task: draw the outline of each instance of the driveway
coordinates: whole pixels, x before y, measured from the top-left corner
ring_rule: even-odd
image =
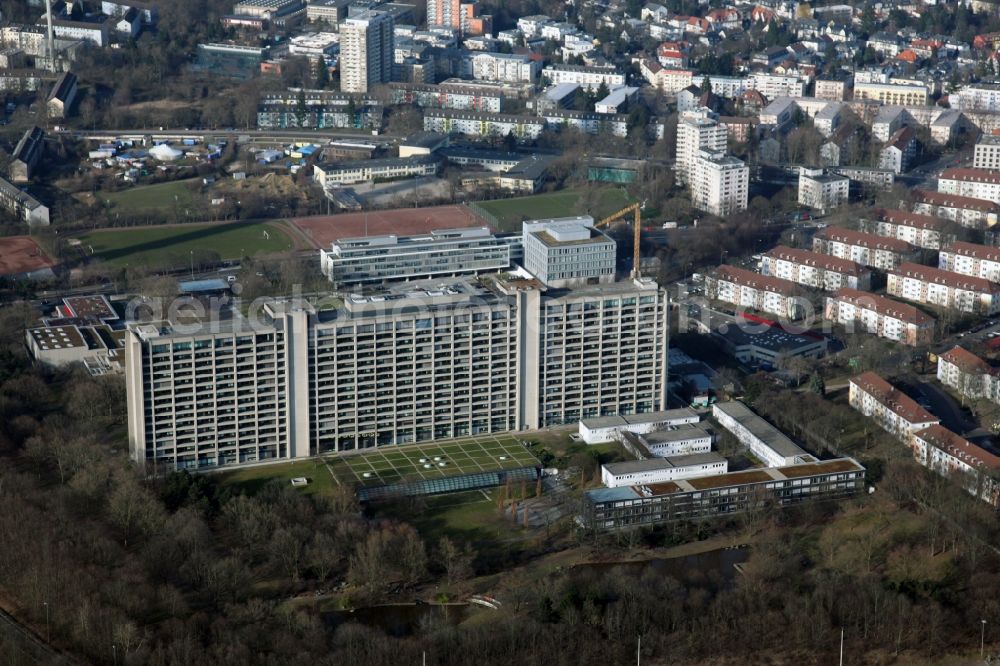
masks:
[[[933,414],[941,419],[942,425],[956,433],[964,435],[978,429],[980,425],[969,416],[967,412],[962,409],[961,405],[942,389],[931,382],[922,381],[917,384],[917,389]]]

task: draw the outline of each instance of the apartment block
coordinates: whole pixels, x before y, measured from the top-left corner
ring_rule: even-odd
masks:
[[[989,83],[981,83],[963,87],[955,94],[949,96],[953,108],[964,111],[987,111],[991,112],[1000,111],[1000,86]]]
[[[441,230],[418,236],[405,236],[389,235],[340,239],[334,242],[329,251],[320,249],[321,272],[332,281],[339,285],[348,285],[445,276],[505,270],[511,266],[512,245],[508,240],[498,238],[485,227]]]
[[[515,83],[534,83],[541,68],[541,63],[531,59],[525,55],[494,53],[481,53],[472,57],[472,71],[474,79]]]
[[[930,215],[955,222],[964,227],[975,229],[982,229],[993,226],[1000,220],[1000,204],[987,200],[917,189],[913,191],[913,212],[920,214]]]
[[[945,194],[956,195],[989,201],[995,203],[1000,203],[1000,170],[981,169],[956,167],[943,170],[938,179],[938,191]]]
[[[858,328],[862,331],[910,346],[926,345],[933,341],[935,328],[934,318],[913,306],[871,293],[847,288],[843,288],[825,299],[825,318],[837,324],[843,325],[851,329]]]
[[[885,237],[900,240],[919,248],[931,250],[940,250],[942,243],[942,235],[947,224],[945,220],[929,215],[894,209],[883,209],[879,208],[874,210],[871,218],[862,218],[860,226],[863,231]]]
[[[499,89],[492,90],[479,86],[460,87],[455,85],[402,83],[393,82],[388,84],[393,104],[414,104],[423,108],[434,108],[477,111],[499,113],[504,107],[504,102],[509,96]]]
[[[37,199],[4,178],[0,178],[0,206],[10,212],[17,218],[25,222],[30,226],[40,225],[47,226],[50,222],[49,209]]]
[[[705,150],[715,152],[724,151],[727,146],[727,129],[717,121],[716,115],[705,107],[681,113],[677,125],[676,158],[675,167],[678,179],[682,183],[689,183],[699,152]]]
[[[973,167],[979,169],[989,169],[1000,170],[1000,136],[989,134],[982,134],[975,145],[974,154]]]
[[[941,383],[952,388],[965,397],[972,399],[986,399],[1000,404],[1000,372],[978,356],[960,346],[956,346],[938,355],[937,378]]]
[[[512,135],[520,141],[532,141],[538,138],[546,126],[546,119],[535,116],[487,113],[470,111],[459,111],[447,109],[425,109],[423,127],[425,131],[434,131],[446,134],[460,134],[468,136],[502,136]]]
[[[912,245],[904,241],[833,226],[822,229],[813,238],[813,251],[852,261],[859,264],[883,271],[890,270],[902,263],[916,258],[916,250]]]
[[[320,453],[561,425],[592,417],[656,412],[666,407],[667,297],[652,279],[548,291],[538,281],[518,278],[476,281],[457,278],[396,285],[371,297],[353,294],[320,310],[302,303],[278,302],[265,305],[258,320],[249,322],[233,311],[229,317],[196,324],[189,321],[130,327],[125,348],[130,443],[133,459],[145,466],[196,469],[305,457]]]
[[[869,290],[871,286],[871,271],[858,263],[824,254],[779,245],[762,255],[760,269],[762,275],[776,277],[809,287],[826,291],[835,291],[844,287],[861,290]]]
[[[588,215],[580,217],[525,221],[522,227],[522,240],[524,255],[524,268],[545,285],[553,287],[567,287],[584,284],[608,283],[614,281],[616,260],[616,241],[594,227],[594,219]]]
[[[723,217],[746,209],[748,204],[749,178],[749,169],[743,161],[722,152],[712,152],[700,149],[695,160],[691,175],[690,185],[692,205],[696,208],[716,216]]]
[[[735,266],[721,265],[705,278],[705,294],[707,298],[726,302],[742,308],[747,308],[794,320],[799,318],[803,313],[803,301],[800,287],[792,281],[771,276],[761,275]]]
[[[855,79],[854,94],[854,100],[876,100],[888,105],[895,105],[907,107],[917,107],[926,106],[929,98],[929,91],[926,85],[882,83],[860,83]]]
[[[995,282],[1000,282],[1000,250],[994,247],[970,243],[962,241],[955,241],[943,248],[939,254],[938,263],[939,268],[966,276],[976,277]]]
[[[874,372],[867,372],[849,379],[849,404],[856,410],[875,421],[880,427],[907,444],[911,444],[914,433],[939,423],[939,419],[921,407],[912,399]]]
[[[915,302],[968,313],[981,314],[993,314],[1000,311],[1000,285],[981,278],[968,276],[940,269],[912,263],[903,263],[888,273],[887,280],[887,294]]]
[[[625,85],[625,75],[612,66],[593,66],[557,64],[545,67],[542,71],[542,76],[552,85],[563,83],[575,83],[589,90],[596,90],[603,83],[610,89]]]
[[[801,167],[799,171],[798,190],[798,204],[824,212],[848,203],[850,181],[847,177],[832,173],[825,173],[823,169],[813,169]]]
[[[257,119],[258,127],[263,129],[294,128],[326,129],[331,128],[378,129],[382,126],[383,109],[381,101],[367,95],[358,95],[335,91],[290,89],[286,91],[263,94],[258,105]]]
[[[366,93],[377,85],[389,82],[391,78],[394,58],[394,20],[391,13],[379,11],[366,11],[355,16],[351,16],[343,21],[339,28],[341,56],[341,91]]]
[[[914,434],[911,446],[914,456],[918,463],[942,476],[954,479],[971,494],[995,507],[1000,506],[1000,483],[997,479],[1000,472],[1000,458],[988,451],[940,425],[933,425]]]
[[[886,145],[879,152],[879,168],[889,170],[898,175],[909,169],[910,164],[916,156],[918,145],[915,130],[908,125],[895,131],[889,139]]]

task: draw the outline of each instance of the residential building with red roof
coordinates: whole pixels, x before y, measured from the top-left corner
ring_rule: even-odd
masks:
[[[919,248],[935,250],[940,249],[942,232],[947,225],[946,221],[932,216],[909,212],[904,210],[875,208],[871,217],[862,219],[861,226],[864,231],[886,237],[904,241]]]
[[[850,260],[801,249],[797,249],[779,245],[761,256],[761,273],[794,282],[798,284],[827,291],[835,291],[843,287],[864,290],[871,289],[871,273],[870,269]]]
[[[813,243],[814,251],[848,260],[880,270],[891,270],[905,261],[911,261],[917,258],[917,249],[907,241],[831,226],[823,229],[814,236]]]
[[[988,200],[918,189],[913,191],[913,212],[927,215],[931,215],[956,222],[965,228],[982,229],[993,225],[1000,221],[1000,204]]]
[[[889,295],[915,302],[970,313],[991,315],[1000,312],[1000,284],[982,278],[965,275],[933,267],[907,262],[900,265],[888,273],[886,291]]]
[[[910,346],[929,344],[933,341],[935,324],[934,318],[915,307],[883,296],[848,288],[843,288],[826,298],[824,313],[826,320],[845,326],[850,330],[858,330]]]
[[[938,259],[938,268],[969,276],[981,278],[995,282],[1000,282],[1000,248],[961,241],[954,241],[941,249]]]
[[[971,494],[995,507],[1000,506],[1000,482],[996,479],[1000,470],[1000,458],[937,423],[913,434],[911,446],[915,459],[922,465],[945,477],[956,479]]]
[[[969,197],[1000,203],[1000,170],[962,167],[945,169],[938,178],[938,192]]]
[[[705,293],[708,298],[723,301],[743,308],[747,308],[794,320],[800,318],[803,313],[805,303],[798,285],[792,281],[764,275],[733,266],[722,265],[706,277]]]
[[[937,377],[940,382],[952,388],[965,397],[972,399],[985,398],[1000,404],[1000,369],[993,368],[989,363],[962,347],[956,346],[952,349],[938,355]]]
[[[867,372],[849,379],[849,404],[855,409],[873,420],[882,428],[905,443],[911,444],[914,433],[940,423],[939,419],[919,405],[911,398],[874,372]]]

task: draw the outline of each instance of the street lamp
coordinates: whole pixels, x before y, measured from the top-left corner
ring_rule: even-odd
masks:
[[[46,600],[43,604],[45,608],[46,624],[46,642],[49,643],[51,642],[50,634],[49,611],[49,604]]]
[[[112,645],[113,651],[113,656],[114,664],[117,665],[117,646],[118,645],[114,644]]]
[[[987,622],[985,619],[981,619],[981,642],[980,657],[982,658],[984,655],[985,625],[986,627]]]

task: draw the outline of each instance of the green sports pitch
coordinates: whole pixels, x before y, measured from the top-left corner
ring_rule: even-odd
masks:
[[[325,459],[331,473],[338,483],[353,486],[371,487],[479,473],[541,466],[539,462],[515,437],[500,435],[431,443],[400,446],[384,446],[361,453],[330,456]]]

